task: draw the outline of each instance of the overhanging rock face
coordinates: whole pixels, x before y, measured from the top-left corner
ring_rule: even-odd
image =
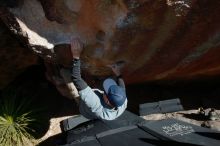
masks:
[[[125,65],[123,69],[123,74],[127,83],[137,83],[152,80],[186,78],[190,78],[202,76],[211,76],[220,75],[220,1],[218,0],[152,0],[23,0],[19,0],[12,4],[6,4],[1,9],[1,19],[9,28],[13,33],[20,37],[25,44],[38,55],[44,59],[48,67],[59,65],[69,66],[71,62],[71,56],[69,48],[69,40],[70,36],[80,37],[85,47],[82,55],[83,69],[90,74],[96,76],[105,76],[111,74],[111,70],[105,66],[118,61],[124,61]],[[55,74],[53,69],[48,69],[51,74]]]
[[[9,32],[3,23],[0,21],[0,67],[0,89],[4,88],[6,86],[11,82],[28,67],[32,65],[37,64],[37,56],[35,55],[29,50],[21,46],[18,40],[10,33]]]

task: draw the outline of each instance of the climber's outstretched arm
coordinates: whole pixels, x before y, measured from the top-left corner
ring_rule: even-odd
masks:
[[[83,45],[82,44],[78,38],[71,38],[71,50],[73,59],[72,64],[72,80],[76,87],[78,91],[80,91],[84,89],[88,86],[87,84],[81,77],[80,60],[80,56],[83,49]]]
[[[116,62],[115,64],[109,65],[107,66],[110,67],[115,75],[116,75],[117,79],[118,85],[125,89],[125,85],[124,81],[122,77],[121,70],[121,66],[119,66]]]

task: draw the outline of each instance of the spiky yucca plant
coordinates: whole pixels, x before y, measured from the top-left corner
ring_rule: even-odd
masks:
[[[33,137],[29,132],[33,131],[32,130],[30,127],[31,123],[35,120],[31,117],[31,111],[29,111],[27,112],[25,106],[26,108],[27,104],[24,100],[19,100],[19,102],[13,98],[14,99],[5,99],[1,102],[0,107],[0,146],[23,146],[29,144],[30,144],[33,139]]]

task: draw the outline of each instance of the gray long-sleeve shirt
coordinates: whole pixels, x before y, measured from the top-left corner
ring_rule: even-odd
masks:
[[[107,103],[106,105],[103,99],[102,93],[101,92],[99,97],[88,85],[88,87],[80,91],[79,94],[81,98],[80,104],[79,106],[79,110],[82,115],[89,119],[96,119],[109,120],[113,120],[120,116],[125,110],[127,107],[127,98],[126,100],[122,106],[118,107],[116,108],[118,109],[108,107]]]
[[[89,119],[96,119],[109,120],[113,120],[120,116],[125,110],[127,107],[127,98],[125,101],[123,105],[119,107],[115,108],[110,108],[104,101],[103,97],[103,93],[100,92],[98,93],[91,89],[81,77],[80,70],[80,60],[76,60],[76,58],[73,62],[72,71],[72,79],[75,85],[79,92],[80,97],[81,99],[79,105],[79,110],[82,115]],[[125,90],[125,87],[124,83],[122,79],[119,79],[118,82],[119,82],[119,86],[123,87]]]

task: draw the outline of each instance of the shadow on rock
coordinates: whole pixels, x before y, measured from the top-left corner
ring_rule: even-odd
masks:
[[[200,114],[193,113],[189,114],[184,113],[183,116],[187,118],[192,119],[199,121],[205,121],[209,120],[208,116],[207,116]]]

